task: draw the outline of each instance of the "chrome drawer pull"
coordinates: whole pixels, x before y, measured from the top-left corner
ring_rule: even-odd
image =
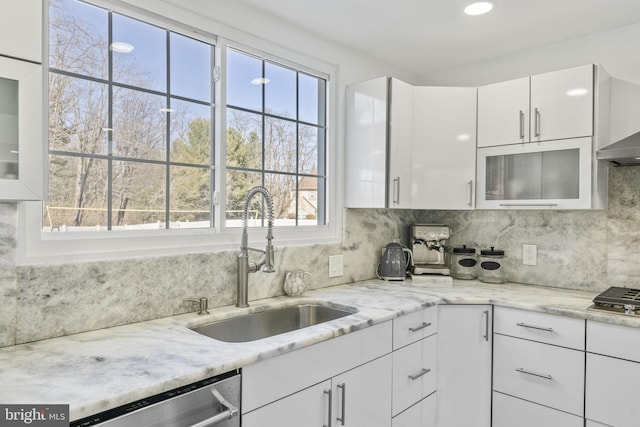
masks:
[[[518,326],[526,328],[535,329],[544,331],[549,332],[553,332],[553,328],[549,327],[544,327],[533,325],[528,324],[520,322],[516,324]]]
[[[530,375],[546,379],[551,380],[553,379],[551,375],[548,375],[534,372],[526,370],[522,368],[516,368],[516,371],[529,375]]]
[[[328,389],[330,390],[325,390],[322,392],[328,396],[328,424],[323,424],[323,427],[331,427],[332,425],[332,389]]]
[[[341,410],[341,417],[337,417],[337,421],[341,422],[341,425],[345,426],[345,416],[346,396],[346,383],[341,383],[343,384],[338,384],[337,387],[338,388],[342,390],[342,397],[341,401],[342,405]]]
[[[208,427],[216,425],[228,420],[236,416],[238,416],[239,412],[238,408],[234,406],[229,402],[220,394],[218,390],[212,388],[211,392],[218,403],[228,409],[214,416],[192,425],[190,427]]]
[[[423,322],[420,326],[411,328],[410,326],[409,331],[413,333],[428,327],[432,325],[432,323],[429,323]]]
[[[413,381],[414,381],[423,376],[431,371],[431,369],[427,369],[423,368],[419,373],[412,375],[410,375],[407,377]]]

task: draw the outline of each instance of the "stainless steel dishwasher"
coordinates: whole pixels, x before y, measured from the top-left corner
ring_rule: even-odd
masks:
[[[221,427],[240,427],[240,374],[234,371],[156,395],[88,417],[71,422],[71,427],[88,427],[92,426],[109,427],[206,427],[212,426]]]

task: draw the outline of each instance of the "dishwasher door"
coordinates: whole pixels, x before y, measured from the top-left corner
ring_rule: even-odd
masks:
[[[88,427],[92,426],[109,427],[240,427],[240,374],[234,374],[223,379],[214,378],[157,395],[71,423],[71,427]]]

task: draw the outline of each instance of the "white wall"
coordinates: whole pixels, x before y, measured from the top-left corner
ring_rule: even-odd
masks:
[[[636,24],[572,39],[564,42],[545,46],[510,55],[451,69],[442,70],[421,76],[419,84],[428,85],[477,86],[589,63],[601,64],[611,76],[640,85],[640,25]]]

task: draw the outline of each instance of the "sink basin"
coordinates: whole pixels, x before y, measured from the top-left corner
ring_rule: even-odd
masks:
[[[293,306],[283,307],[231,318],[192,328],[196,332],[217,340],[235,343],[252,341],[307,327],[343,317],[357,312],[357,309],[345,308],[337,308],[315,304],[302,304]]]

